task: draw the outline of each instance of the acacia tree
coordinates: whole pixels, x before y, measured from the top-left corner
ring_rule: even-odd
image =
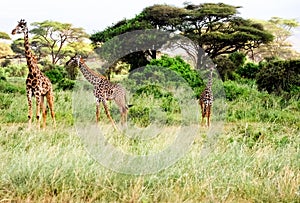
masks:
[[[0,39],[10,40],[11,39],[9,35],[8,34],[4,32],[0,32]]]
[[[174,6],[164,5],[156,5],[145,8],[138,16],[139,17],[131,20],[135,22],[136,21],[151,28],[156,28],[167,31],[179,33],[188,38],[193,42],[192,44],[181,41],[175,46],[179,46],[185,50],[194,59],[197,66],[201,66],[203,58],[198,56],[205,56],[204,51],[210,58],[214,58],[220,55],[232,53],[241,50],[249,50],[259,46],[263,43],[267,44],[268,42],[272,41],[273,37],[271,34],[264,30],[262,25],[258,23],[254,23],[237,16],[238,12],[237,11],[238,7],[233,6],[221,3],[216,4],[210,3],[206,3],[197,5],[186,3],[182,9]],[[123,24],[119,25],[117,23],[114,27],[105,30],[92,36],[91,40],[95,43],[102,42],[103,38],[98,37],[106,32],[106,36],[113,36],[120,33],[115,30],[121,30]],[[134,26],[130,27],[128,23],[129,28],[125,31],[134,29]]]
[[[8,56],[13,54],[13,53],[9,45],[5,43],[1,42],[0,43],[0,59]],[[0,32],[0,39],[9,40],[11,39],[9,35],[8,34],[4,32]]]
[[[186,49],[188,54],[195,58],[197,64],[201,64],[201,59],[199,56],[203,55],[203,50],[211,59],[223,54],[229,54],[241,50],[248,50],[258,47],[263,43],[267,44],[268,42],[272,41],[273,37],[271,34],[264,30],[262,24],[254,23],[237,16],[237,9],[241,7],[237,7],[221,3],[216,4],[210,3],[206,3],[197,5],[186,3],[184,8],[181,9],[165,5],[156,5],[144,9],[145,16],[151,23],[151,24],[159,26],[161,29],[169,31],[178,31],[183,35],[187,37],[193,41],[193,50],[189,46],[185,48],[185,44],[181,43],[182,48]]]
[[[33,45],[39,45],[35,47],[37,52],[43,52],[42,55],[46,55],[50,54],[52,64],[55,64],[68,53],[73,52],[66,46],[75,43],[81,43],[90,36],[84,32],[83,28],[76,28],[71,25],[73,24],[66,23],[62,23],[55,21],[49,21],[47,20],[43,22],[35,22],[31,24],[34,28],[29,32],[34,34],[33,41]]]
[[[254,21],[262,24],[269,32],[273,34],[274,38],[275,39],[271,42],[267,44],[263,44],[258,48],[257,48],[250,50],[249,55],[253,60],[260,61],[264,58],[273,58],[290,59],[294,58],[299,57],[299,53],[298,55],[293,49],[292,51],[292,45],[288,40],[289,37],[291,37],[293,29],[294,29],[300,25],[298,21],[295,19],[285,19],[277,17],[272,17],[271,19],[267,21],[259,20],[252,20]]]
[[[133,69],[149,64],[149,59],[153,59],[156,58],[156,50],[152,49],[153,50],[148,49],[133,51],[128,49],[136,50],[137,46],[142,47],[141,43],[147,41],[145,38],[147,34],[143,36],[139,36],[137,35],[129,37],[123,36],[124,37],[113,38],[122,34],[137,30],[141,30],[154,29],[154,28],[150,23],[145,20],[143,14],[138,14],[135,18],[131,19],[124,19],[111,26],[107,28],[101,32],[94,33],[90,38],[94,45],[96,49],[96,53],[107,63],[104,65],[107,70],[106,71],[107,76],[110,77],[111,72],[118,72],[118,63],[130,64],[132,70]],[[156,48],[161,46],[160,41],[162,39],[152,40],[156,42],[155,46]],[[124,56],[123,53],[129,53]],[[119,61],[115,61],[116,58]],[[134,39],[134,41],[131,40]]]

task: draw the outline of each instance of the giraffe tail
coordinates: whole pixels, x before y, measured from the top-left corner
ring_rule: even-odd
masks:
[[[130,104],[126,105],[126,108],[127,110],[133,106],[133,104]]]

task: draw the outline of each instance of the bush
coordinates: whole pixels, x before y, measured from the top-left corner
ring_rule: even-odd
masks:
[[[129,109],[130,118],[134,124],[135,124],[140,127],[146,127],[151,124],[150,119],[150,109],[149,107],[135,106],[134,106]]]
[[[46,71],[45,70],[45,75],[49,78],[52,83],[55,84],[60,82],[65,78],[67,74],[63,66],[55,66],[55,67]]]
[[[1,66],[3,67],[7,67],[7,66],[11,65],[11,60],[9,59],[3,59],[5,60],[1,62]]]
[[[226,81],[222,84],[224,84],[224,88],[227,100],[232,101],[238,99],[240,97],[245,97],[249,96],[250,92],[253,91],[251,88],[246,85],[242,85],[237,83],[233,81]]]
[[[67,90],[71,90],[73,89],[75,85],[75,81],[73,80],[71,80],[67,78],[63,78],[63,79],[59,81],[57,85],[57,89]]]
[[[240,52],[233,52],[235,53],[231,53],[228,57],[234,64],[237,68],[238,68],[242,67],[245,63],[246,59],[246,55],[244,53]]]
[[[220,76],[223,81],[228,80],[233,80],[235,79],[235,75],[234,74],[237,67],[235,65],[227,56],[220,55],[222,56],[219,56],[214,59],[214,63],[217,64],[217,67],[216,67]]]
[[[257,64],[253,63],[249,63],[245,64],[246,65],[240,67],[237,71],[237,72],[241,77],[249,79],[255,79],[258,72],[259,72],[260,68],[261,67]]]
[[[138,98],[136,97],[140,97],[147,96],[145,97],[151,96],[155,99],[157,99],[157,101],[161,109],[166,112],[171,113],[178,113],[180,112],[180,108],[178,103],[171,93],[156,85],[149,85],[142,87],[136,91],[136,92],[133,96],[134,99]]]
[[[154,59],[150,61],[149,65],[146,66],[148,67],[155,66],[168,68],[168,69],[173,71],[183,78],[194,91],[197,96],[200,94],[201,90],[201,86],[205,85],[204,84],[199,74],[196,70],[192,69],[190,65],[183,60],[182,58],[178,56],[174,58],[169,57],[165,55],[164,55],[159,59]]]
[[[264,62],[260,63],[261,67],[261,68],[257,75],[257,81],[258,89],[261,90],[265,90],[269,92],[270,93],[280,94],[284,92],[290,92],[296,89],[300,86],[300,60],[276,60],[272,61]]]
[[[5,93],[18,93],[25,94],[26,91],[24,87],[19,87],[12,84],[7,81],[6,82],[6,78],[5,80],[0,80],[0,92]]]
[[[26,64],[19,65],[15,64],[10,64],[12,65],[8,65],[8,66],[3,68],[3,72],[4,72],[3,74],[7,77],[26,77],[28,73],[28,69]]]

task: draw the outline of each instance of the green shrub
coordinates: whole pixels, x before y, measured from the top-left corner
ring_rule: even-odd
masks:
[[[9,81],[4,80],[0,80],[0,92],[5,93],[18,93],[25,94],[26,90],[25,91],[25,86],[23,87],[19,87],[8,82]]]
[[[3,67],[7,67],[7,66],[11,65],[11,60],[9,59],[3,59],[5,60],[1,62],[1,66]]]
[[[246,60],[246,55],[244,53],[240,52],[235,52],[230,54],[229,54],[228,58],[232,61],[237,68],[241,67],[245,64]]]
[[[249,79],[255,79],[258,72],[259,72],[260,68],[260,66],[258,64],[252,63],[251,62],[246,64],[245,65],[240,67],[237,71],[237,72],[241,77]]]
[[[60,80],[57,85],[57,89],[66,90],[71,90],[73,89],[75,85],[75,81],[67,78],[64,78]]]
[[[63,66],[55,66],[55,67],[46,71],[45,70],[45,75],[49,78],[52,83],[54,84],[58,83],[66,77],[66,75],[67,75],[65,70]]]
[[[184,61],[181,57],[178,56],[174,58],[169,57],[165,55],[164,55],[159,59],[154,59],[150,61],[149,65],[147,65],[147,67],[151,67],[155,66],[160,67],[164,67],[175,72],[176,73],[185,80],[188,84],[194,91],[197,96],[201,93],[201,88],[204,84],[199,74],[196,70],[192,69],[190,65]],[[174,81],[176,81],[176,78],[174,78]],[[171,77],[175,77],[173,76],[171,75]],[[171,74],[167,75],[170,76],[170,75]]]
[[[261,90],[265,90],[269,92],[270,93],[280,94],[284,92],[290,92],[300,86],[300,60],[285,60],[287,61],[281,60],[275,60],[271,61],[263,62],[260,65],[262,66],[260,70],[257,75],[257,81],[258,89]]]
[[[216,67],[220,76],[223,81],[230,80],[234,80],[235,78],[234,74],[237,67],[235,65],[228,57],[229,56],[225,56],[221,55],[222,56],[219,56],[214,59],[214,63],[217,64],[217,67]]]
[[[247,85],[243,85],[236,83],[238,82],[230,81],[229,80],[222,83],[224,84],[224,88],[227,100],[231,101],[235,100],[240,97],[247,97],[249,94],[251,90]]]
[[[135,93],[134,97],[137,97],[139,95],[144,94],[148,96],[150,95],[154,95],[152,96],[157,99],[162,97],[163,95],[164,97],[163,88],[153,84],[149,84],[151,85],[146,85],[142,87],[139,88]]]
[[[148,107],[136,106],[134,106],[130,108],[129,111],[130,118],[133,123],[140,127],[146,127],[151,124],[150,119],[150,108]]]
[[[173,97],[172,93],[168,92],[161,87],[156,85],[146,85],[137,90],[133,96],[133,99],[136,99],[140,97],[148,97],[150,96],[157,100],[157,102],[160,108],[164,111],[170,113],[178,113],[180,112],[180,108],[178,103],[174,97]]]
[[[12,65],[8,65],[8,66],[3,68],[4,72],[4,75],[7,77],[26,77],[28,73],[28,69],[26,64],[16,65],[18,64],[10,64]]]

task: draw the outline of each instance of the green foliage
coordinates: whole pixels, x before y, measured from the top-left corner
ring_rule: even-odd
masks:
[[[11,93],[18,92],[19,90],[18,88],[14,86],[9,83],[2,81],[1,80],[0,85],[1,92],[6,93]]]
[[[124,20],[100,32],[93,34],[90,38],[96,46],[106,42],[123,33],[137,30],[158,29],[164,31],[179,33],[193,41],[196,46],[192,47],[189,45],[181,44],[181,48],[187,50],[187,53],[199,53],[203,50],[207,53],[210,58],[214,58],[220,55],[232,53],[244,49],[248,50],[258,46],[263,43],[267,43],[273,40],[273,36],[263,29],[262,25],[241,18],[237,16],[237,12],[238,7],[233,6],[222,3],[215,4],[209,3],[194,5],[187,2],[184,8],[179,8],[167,5],[154,5],[146,8],[138,15],[134,18],[129,20]],[[141,59],[151,56],[147,50],[152,49],[148,47],[144,52],[136,53],[134,58],[142,57]],[[203,61],[198,60],[196,66],[200,66]],[[132,46],[123,46],[132,48],[135,43],[127,43]],[[157,51],[161,46],[153,46]],[[112,54],[113,51],[107,52]],[[142,40],[136,40],[139,42]]]
[[[136,30],[141,30],[155,28],[148,22],[144,20],[143,19],[143,14],[141,14],[136,16],[132,19],[127,20],[127,19],[122,20],[111,26],[105,29],[104,31],[95,33],[90,36],[91,41],[96,45],[98,43],[103,43],[108,41],[114,37],[122,34],[128,32]]]
[[[195,95],[199,95],[201,90],[202,85],[203,87],[203,82],[199,74],[196,70],[192,69],[190,65],[184,61],[181,57],[178,56],[174,58],[164,55],[159,59],[154,59],[150,61],[149,65],[146,66],[150,67],[153,66],[162,67],[166,68],[175,72],[176,73],[186,81],[191,88],[195,91]]]
[[[234,52],[230,54],[229,54],[228,58],[232,61],[237,68],[239,68],[243,66],[245,64],[246,60],[246,55],[244,53],[240,52]]]
[[[274,61],[264,62],[260,63],[261,67],[261,68],[257,75],[257,81],[258,89],[261,90],[265,90],[271,93],[279,94],[285,92],[290,92],[295,89],[297,89],[300,85],[300,61],[298,60],[282,61],[284,60],[272,60]]]
[[[129,110],[130,117],[133,123],[141,127],[146,127],[152,123],[150,122],[160,122],[160,124],[173,125],[179,122],[176,117],[181,111],[178,102],[174,97],[171,92],[166,91],[163,87],[157,85],[149,84],[150,85],[140,86],[134,94],[132,100],[134,104]]]
[[[163,56],[159,59],[153,59],[144,69],[131,72],[129,76],[126,84],[130,86],[134,94],[132,99],[133,105],[129,110],[132,114],[130,112],[130,116],[136,124],[141,125],[138,121],[140,118],[146,124],[142,127],[148,126],[150,121],[159,121],[160,124],[173,125],[177,123],[183,122],[180,116],[181,112],[180,102],[178,101],[178,97],[180,94],[180,99],[186,98],[189,90],[194,98],[200,93],[203,83],[197,71],[192,69],[186,62],[179,57],[172,58],[167,56]],[[141,114],[145,110],[147,113],[148,109],[150,113]],[[182,94],[177,91],[185,91]],[[181,90],[182,87],[185,90]],[[176,97],[175,94],[178,94]]]
[[[2,67],[6,67],[10,65],[11,65],[11,60],[9,59],[4,59],[1,63],[0,67],[1,66]]]
[[[232,53],[240,49],[252,47],[255,43],[255,46],[262,43],[267,43],[273,39],[271,34],[263,30],[262,26],[259,26],[249,21],[236,16],[238,7],[233,6],[222,3],[215,4],[213,3],[205,3],[197,5],[187,3],[183,9],[165,5],[155,5],[144,9],[145,19],[149,19],[152,24],[159,27],[163,30],[171,31],[172,32],[176,30],[184,33],[183,35],[189,38],[208,54],[212,58],[219,56],[217,55]],[[190,47],[186,47],[186,49],[190,49]]]
[[[246,97],[250,95],[251,89],[246,85],[242,85],[237,83],[233,81],[228,80],[223,83],[224,84],[224,88],[226,96],[226,99],[230,101],[233,101],[239,98],[240,97]]]
[[[4,58],[5,56],[9,56],[14,54],[9,44],[8,44],[1,42],[0,43],[0,58]]]
[[[19,38],[15,40],[11,43],[10,47],[11,45],[11,48],[13,51],[14,52],[21,55],[22,56],[26,55],[25,54],[24,41],[24,39],[23,38]]]
[[[58,82],[57,88],[63,90],[72,90],[75,86],[75,80],[73,80],[66,78],[64,78]]]
[[[151,124],[150,115],[150,108],[148,107],[136,106],[134,106],[130,108],[129,111],[131,122],[132,122],[136,125],[140,127],[146,127],[150,125]]]
[[[223,81],[230,80],[234,80],[236,75],[235,76],[235,72],[237,68],[234,63],[234,62],[230,60],[228,56],[222,55],[220,56],[219,56],[214,59],[214,63],[217,64],[217,67],[216,67],[220,76]]]
[[[54,66],[52,69],[45,71],[45,75],[49,78],[52,83],[55,84],[59,82],[65,77],[66,77],[67,74],[64,67],[62,66]]]
[[[248,63],[245,64],[245,65],[238,68],[237,72],[241,77],[249,79],[255,79],[257,74],[260,70],[260,66],[257,64],[250,62]]]
[[[43,54],[43,52],[50,53],[51,57],[51,64],[57,64],[58,61],[63,58],[66,53],[71,50],[65,48],[68,43],[76,43],[72,45],[75,47],[82,42],[89,37],[87,33],[84,32],[83,28],[75,28],[72,24],[46,20],[42,22],[35,22],[31,24],[34,28],[29,32],[35,35],[33,38],[36,43],[39,44],[38,51]]]
[[[261,20],[253,20],[254,22],[262,24],[264,28],[274,36],[274,40],[271,42],[267,44],[263,44],[259,47],[255,47],[251,52],[252,56],[250,56],[254,59],[258,59],[259,62],[265,58],[275,57],[287,60],[299,58],[300,54],[293,50],[292,44],[289,42],[288,38],[292,36],[293,32],[293,30],[299,26],[299,22],[295,19],[285,19],[277,17],[272,17],[271,19],[267,21]]]
[[[66,69],[68,79],[75,80],[77,77],[79,73],[79,69],[78,67],[73,65],[68,65],[70,66],[65,66],[65,71]]]
[[[56,88],[60,90],[71,90],[74,88],[75,84],[75,80],[71,79],[68,77],[71,73],[70,72],[70,67],[67,67],[55,65],[49,70],[45,71],[45,74],[50,80],[53,84],[56,84]],[[76,70],[78,71],[74,66],[73,68],[74,70],[72,71]],[[71,74],[77,74],[78,72],[74,73]]]
[[[0,32],[0,39],[10,40],[11,39],[9,35],[8,34],[4,32]]]
[[[6,77],[26,77],[28,73],[28,69],[26,64],[16,65],[18,64],[9,64],[8,66],[1,68],[1,72],[3,73],[0,73]]]
[[[13,84],[9,82],[5,79],[4,78],[3,76],[2,79],[0,81],[0,92],[3,93],[18,93],[25,94],[26,90],[25,92],[25,87],[20,87]]]
[[[230,105],[227,110],[227,121],[232,122],[240,120],[244,122],[259,122],[284,123],[285,125],[292,126],[296,125],[300,121],[299,113],[300,115],[300,106],[298,101],[299,95],[290,96],[289,98],[282,96],[276,96],[276,95],[258,91],[255,86],[250,86],[247,84],[240,84],[235,81],[224,81],[224,87],[225,91],[227,100],[230,101]],[[249,101],[251,104],[250,106]]]
[[[170,35],[166,33],[159,30],[152,30],[137,30],[133,32],[125,33],[114,37],[107,41],[95,50],[99,57],[106,61],[104,65],[108,68],[112,69],[111,66],[115,66],[117,62],[121,61],[130,64],[131,70],[142,67],[148,64],[150,59],[156,58],[156,50],[160,48],[170,39]]]

